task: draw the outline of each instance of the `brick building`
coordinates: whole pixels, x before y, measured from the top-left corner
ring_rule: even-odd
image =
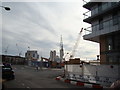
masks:
[[[25,57],[16,56],[6,55],[0,55],[1,59],[2,59],[2,63],[6,63],[15,64],[22,64],[20,65],[26,64],[26,60]]]

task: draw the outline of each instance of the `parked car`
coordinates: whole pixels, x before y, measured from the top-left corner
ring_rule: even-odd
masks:
[[[14,71],[13,70],[10,64],[4,64],[2,67],[2,79],[7,79],[8,80],[16,78],[15,77]]]

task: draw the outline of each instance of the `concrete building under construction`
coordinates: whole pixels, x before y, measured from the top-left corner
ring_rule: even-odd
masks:
[[[93,84],[98,85],[103,88],[110,87],[114,81],[120,80],[120,40],[120,1],[118,2],[84,2],[86,3],[82,6],[87,9],[88,9],[88,12],[84,13],[85,17],[85,18],[83,21],[88,23],[91,24],[91,27],[85,28],[85,32],[86,31],[90,32],[85,35],[84,34],[83,38],[90,41],[99,43],[100,47],[100,64],[97,62],[95,62],[99,60],[98,54],[97,57],[98,57],[96,61],[91,63],[92,62],[86,63],[80,61],[82,60],[78,59],[70,59],[70,61],[65,64],[65,75],[67,79],[73,81],[77,81],[81,83],[79,84],[87,83],[89,86],[89,84]]]
[[[117,64],[119,63],[120,65],[120,35],[119,37],[120,33],[120,1],[118,2],[85,2],[87,3],[82,6],[90,11],[86,12],[85,14],[84,12],[85,18],[83,21],[87,23],[91,24],[91,27],[86,27],[86,31],[88,31],[91,33],[84,35],[84,39],[87,40],[99,43],[100,45],[100,63],[103,64]]]

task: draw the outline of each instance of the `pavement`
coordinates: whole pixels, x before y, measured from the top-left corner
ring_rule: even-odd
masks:
[[[101,86],[103,85],[89,83],[77,81],[69,80],[71,79],[66,79],[61,76],[60,76],[56,77],[57,82],[58,81],[61,81],[65,83],[68,83],[74,85],[81,86],[87,88],[108,88],[106,87]]]

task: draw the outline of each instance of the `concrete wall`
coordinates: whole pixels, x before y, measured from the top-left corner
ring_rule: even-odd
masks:
[[[65,70],[67,67],[67,71],[70,73],[83,75],[82,74],[82,67],[81,69],[79,64],[71,64],[66,66],[65,64]]]
[[[96,65],[98,66],[93,65],[89,65],[85,64],[87,65],[83,65],[81,68],[80,65],[67,65],[68,73],[67,78],[74,80],[86,82],[93,83],[102,84],[104,86],[109,86],[115,81],[119,79],[120,79],[120,66],[118,65]]]

